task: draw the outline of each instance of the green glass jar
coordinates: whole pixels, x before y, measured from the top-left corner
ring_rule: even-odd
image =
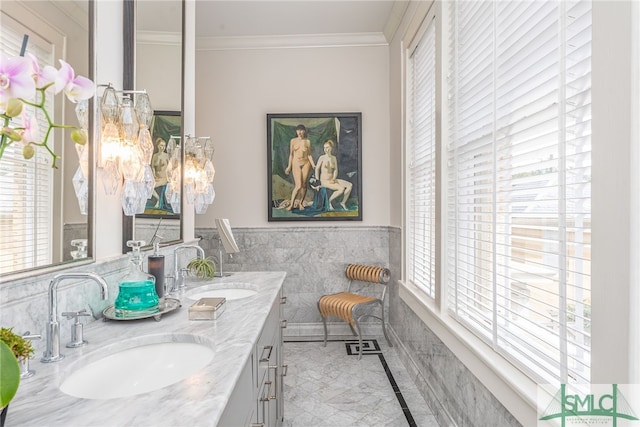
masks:
[[[144,315],[153,314],[159,312],[159,299],[155,287],[155,276],[143,272],[142,265],[143,260],[140,249],[146,243],[143,241],[128,241],[127,246],[133,248],[129,254],[131,263],[129,271],[119,283],[119,292],[114,304],[115,313],[117,317],[136,317]]]

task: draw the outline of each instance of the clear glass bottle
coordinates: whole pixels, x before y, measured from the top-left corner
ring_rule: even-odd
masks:
[[[143,315],[152,314],[159,312],[159,299],[155,287],[155,277],[144,272],[142,268],[143,260],[141,252],[141,248],[146,243],[143,241],[137,241],[129,240],[127,246],[133,248],[129,254],[131,263],[129,271],[121,281],[119,285],[119,292],[114,304],[115,314],[120,317],[134,317]]]
[[[87,239],[75,239],[71,241],[71,245],[77,249],[70,252],[73,259],[81,259],[87,257]]]

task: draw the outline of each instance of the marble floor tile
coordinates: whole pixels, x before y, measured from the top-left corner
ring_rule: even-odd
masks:
[[[284,363],[288,365],[287,374],[284,378],[284,427],[395,427],[405,426],[426,427],[438,427],[435,418],[406,371],[394,348],[376,340],[363,340],[363,357],[358,361],[357,341],[329,341],[324,348],[322,341],[290,341],[284,343]]]

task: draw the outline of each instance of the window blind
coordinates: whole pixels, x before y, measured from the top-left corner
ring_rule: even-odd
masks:
[[[518,2],[461,1],[446,3],[451,8],[449,27],[449,119],[447,225],[447,303],[450,313],[499,352],[542,382],[589,382],[590,353],[591,121],[591,3],[587,1],[528,1]]]
[[[22,155],[22,143],[14,143],[6,149],[0,163],[0,241],[2,255],[0,259],[0,274],[34,267],[52,262],[52,219],[53,171],[49,154],[44,150],[37,149],[33,158],[25,160]],[[21,24],[3,14],[3,24],[0,31],[0,49],[5,56],[19,56],[24,33],[30,34],[29,42],[27,51],[36,56],[41,67],[54,64],[52,46],[36,36]],[[45,135],[47,125],[45,119],[37,115],[41,138]],[[53,116],[54,112],[52,97],[47,97],[46,108]],[[21,118],[17,117],[12,120],[12,126],[21,126]],[[24,110],[33,116],[35,108],[24,105]],[[52,134],[50,141],[54,143]]]
[[[411,46],[409,60],[409,76],[410,98],[407,160],[408,170],[408,222],[409,227],[407,256],[408,264],[407,278],[414,284],[422,289],[431,297],[435,297],[436,283],[435,243],[436,185],[435,177],[436,155],[436,54],[435,23],[434,18],[429,17],[424,24],[425,27],[416,46]]]

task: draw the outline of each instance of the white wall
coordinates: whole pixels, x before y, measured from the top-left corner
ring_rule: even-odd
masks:
[[[122,20],[123,10],[121,1],[109,1],[107,2],[95,2],[96,11],[96,22],[95,50],[97,57],[95,83],[100,84],[112,83],[116,88],[122,88],[123,66],[123,56],[122,52],[123,40],[123,31]],[[100,176],[100,170],[97,170],[97,179],[94,185],[95,203],[94,214],[95,228],[94,232],[95,246],[95,258],[100,260],[121,254],[122,226],[122,208],[120,202],[119,195],[106,196]]]
[[[185,48],[183,69],[184,89],[183,117],[184,133],[194,133],[196,117],[195,113],[196,89],[195,59],[196,55],[195,22],[195,14],[196,4],[194,0],[187,0],[185,4],[184,47]],[[193,206],[186,205],[181,208],[181,212],[183,240],[188,242],[194,239],[195,223],[195,215]]]
[[[174,111],[181,111],[181,96],[182,86],[181,82],[182,62],[182,45],[174,43],[169,44],[149,43],[140,43],[136,44],[136,90],[147,90],[153,110]]]
[[[196,215],[196,227],[213,226],[215,217],[228,217],[233,226],[263,226],[267,224],[267,157],[266,113],[279,113],[362,112],[363,144],[362,150],[363,208],[363,225],[388,225],[390,212],[388,47],[384,46],[336,47],[273,49],[220,50],[196,51],[196,135],[201,136],[212,136],[216,149],[214,158],[216,199],[204,215]],[[278,225],[301,225],[292,222]]]

